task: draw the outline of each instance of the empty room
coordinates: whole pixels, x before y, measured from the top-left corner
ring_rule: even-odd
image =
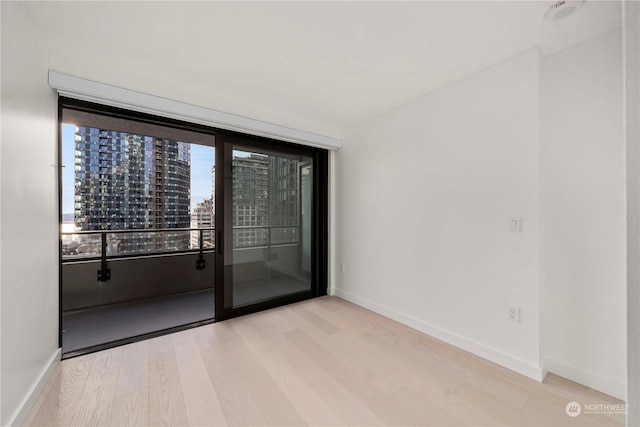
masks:
[[[15,426],[268,426],[639,426],[640,415],[640,3],[633,1],[1,1],[0,255],[0,425]]]

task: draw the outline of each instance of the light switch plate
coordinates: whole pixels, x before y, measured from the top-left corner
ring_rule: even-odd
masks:
[[[517,233],[521,233],[522,231],[522,218],[518,217],[510,217],[509,220],[509,231],[512,232]]]

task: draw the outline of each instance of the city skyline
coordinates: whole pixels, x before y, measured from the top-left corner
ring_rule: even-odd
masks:
[[[84,124],[74,127],[74,228],[79,231],[96,230],[139,230],[188,228],[190,224],[191,143],[153,136],[145,133],[126,132]],[[108,254],[119,255],[189,249],[190,236],[182,232],[142,233],[137,232],[113,236],[106,242]],[[100,242],[93,235],[62,246],[70,253],[96,253]]]
[[[190,215],[194,210],[196,205],[206,199],[210,199],[213,192],[212,185],[212,171],[211,169],[215,162],[215,148],[191,143],[191,175],[190,184],[191,188]],[[62,175],[62,214],[67,217],[74,214],[74,185],[75,175],[74,171],[75,157],[75,124],[62,124],[62,162],[63,166]]]

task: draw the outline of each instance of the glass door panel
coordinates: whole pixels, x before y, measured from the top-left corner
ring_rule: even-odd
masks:
[[[208,323],[214,320],[216,263],[213,191],[213,168],[215,160],[215,137],[209,129],[165,123],[163,119],[78,101],[61,99],[60,155],[65,168],[61,170],[61,236],[60,342],[64,358],[125,343],[179,328]]]
[[[272,152],[233,145],[227,154],[225,169],[230,172],[225,188],[226,224],[226,235],[231,237],[226,245],[225,264],[227,291],[225,308],[237,308],[270,300],[279,297],[311,290],[311,181],[313,162],[311,157]]]

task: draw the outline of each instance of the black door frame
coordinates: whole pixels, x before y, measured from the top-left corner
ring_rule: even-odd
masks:
[[[228,319],[320,296],[327,294],[328,278],[328,154],[327,150],[310,147],[230,131],[216,131],[216,155],[215,159],[216,175],[215,201],[216,233],[215,306],[216,321]],[[238,145],[248,149],[278,151],[286,154],[307,156],[313,158],[312,179],[312,208],[311,287],[309,291],[299,292],[236,308],[225,307],[225,298],[229,297],[225,291],[226,285],[231,279],[229,268],[225,269],[225,252],[231,248],[232,237],[225,235],[226,229],[225,221],[231,221],[225,201],[225,185],[231,182],[230,158],[233,145]]]
[[[67,97],[58,96],[58,163],[62,165],[62,111],[66,108],[119,118],[128,119],[161,126],[213,135],[215,139],[215,159],[216,171],[224,171],[224,141],[238,143],[243,145],[295,154],[303,154],[312,158],[314,163],[313,172],[312,249],[312,267],[311,290],[305,293],[288,295],[263,302],[234,309],[223,308],[224,289],[220,284],[224,283],[224,260],[221,254],[217,255],[214,282],[215,306],[214,319],[132,337],[65,355],[65,358],[72,357],[138,341],[197,326],[284,305],[327,294],[328,280],[328,220],[329,156],[327,150],[236,132],[227,131],[204,125],[154,115]],[[63,297],[62,276],[62,166],[58,171],[59,240],[58,244],[59,272],[59,333],[58,338],[59,346],[62,347],[62,301]],[[223,192],[224,179],[221,172],[216,178],[216,212],[224,207]],[[216,217],[216,237],[218,230],[224,230],[224,216]]]
[[[63,336],[63,301],[64,297],[63,286],[62,219],[62,194],[63,190],[62,167],[62,135],[63,113],[65,109],[88,113],[120,119],[136,121],[142,123],[198,133],[212,136],[215,143],[216,129],[208,126],[148,114],[125,109],[67,97],[58,96],[58,124],[57,128],[58,148],[58,190],[59,230],[58,255],[58,281],[59,285],[58,296],[58,345],[62,350]],[[215,307],[211,318],[183,325],[176,326],[165,329],[128,337],[82,349],[63,353],[62,358],[67,359],[143,340],[208,324],[215,322]]]

